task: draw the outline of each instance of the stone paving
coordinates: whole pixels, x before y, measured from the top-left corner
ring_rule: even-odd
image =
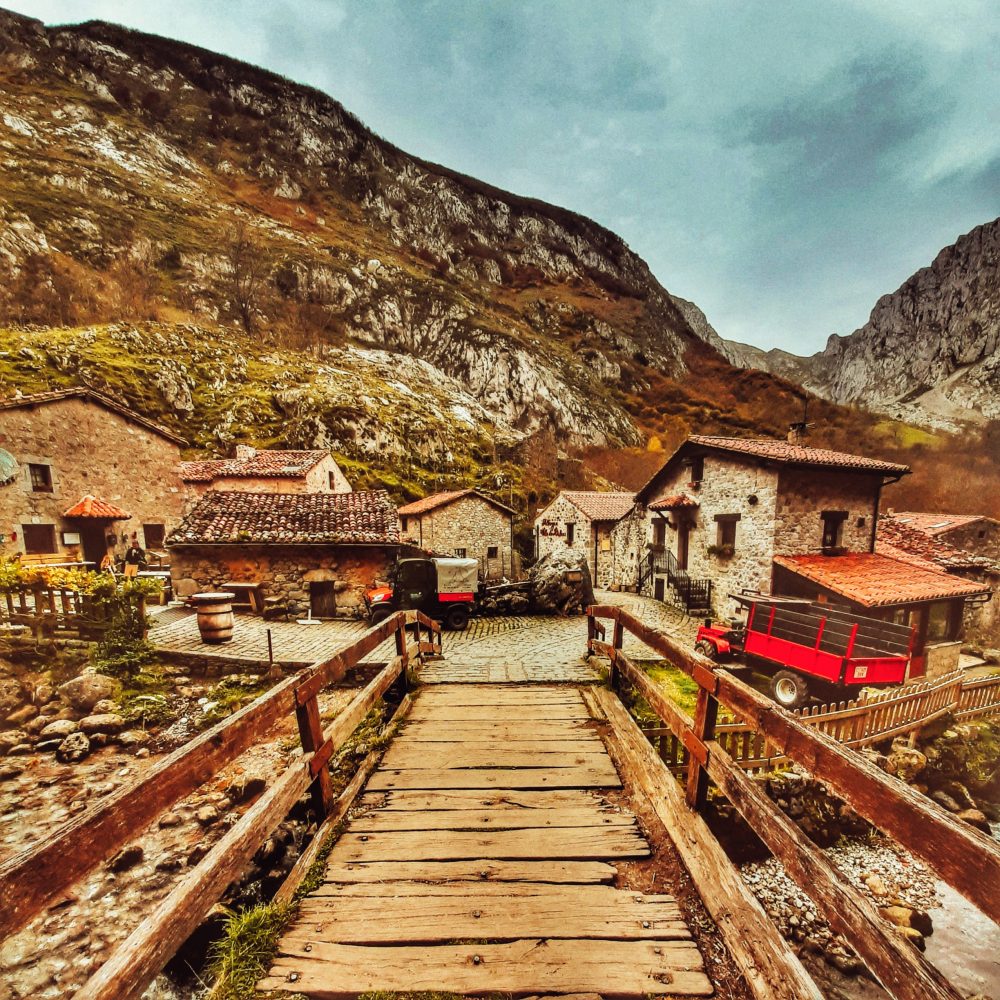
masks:
[[[508,616],[472,619],[464,632],[442,632],[444,658],[425,663],[420,676],[425,683],[569,682],[588,683],[598,679],[603,661],[585,659],[586,625],[585,617]],[[361,621],[326,621],[308,626],[286,621],[265,622],[259,617],[236,614],[233,641],[220,646],[207,646],[201,642],[194,613],[167,614],[160,625],[155,615],[149,639],[167,654],[194,656],[221,666],[267,661],[267,633],[270,629],[275,662],[284,667],[297,668],[327,657],[362,634],[368,625]],[[692,647],[698,623],[678,609],[651,599],[631,594],[597,593],[598,602],[623,606],[645,624],[678,638],[685,646]],[[656,654],[626,632],[624,650],[633,658],[656,658]],[[367,656],[367,662],[387,661],[395,652],[391,639]]]

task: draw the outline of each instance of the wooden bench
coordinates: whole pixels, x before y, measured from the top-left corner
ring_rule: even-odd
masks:
[[[233,592],[236,596],[233,605],[249,607],[253,614],[262,615],[264,610],[264,598],[261,583],[228,581],[222,585],[221,590]]]
[[[85,568],[94,564],[83,561],[70,559],[60,553],[47,553],[43,554],[21,554],[20,561],[22,566],[30,567],[55,566],[69,568]]]

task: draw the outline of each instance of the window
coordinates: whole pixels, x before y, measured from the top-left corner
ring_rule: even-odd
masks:
[[[934,603],[929,606],[927,612],[927,622],[926,641],[930,643],[954,639],[958,632],[959,617],[953,613],[952,602],[943,601]]]
[[[52,554],[57,552],[55,526],[51,524],[22,524],[22,532],[26,554]]]
[[[689,463],[690,475],[690,483],[700,483],[704,477],[704,457],[701,456],[690,459]]]
[[[825,511],[820,514],[823,522],[822,547],[825,550],[842,547],[843,527],[848,515],[847,511]]]
[[[33,492],[53,492],[52,478],[50,466],[42,464],[28,464],[31,486]]]
[[[488,546],[487,551],[487,559],[494,559],[498,558],[499,554],[499,546]]]
[[[142,526],[146,549],[151,548],[157,549],[163,547],[165,532],[165,526],[160,523],[142,524]]]
[[[605,552],[611,551],[611,538],[608,536],[603,536],[600,541],[600,551]]]
[[[401,524],[401,528],[402,532],[406,532],[408,528],[408,519],[405,515],[400,518]]]
[[[567,545],[573,545],[575,534],[575,523],[571,522],[566,522],[566,541]]]
[[[652,542],[654,547],[661,548],[665,547],[666,537],[666,521],[661,518],[656,518],[653,522],[653,538]]]
[[[332,470],[328,472],[328,484],[330,491],[335,492],[337,491],[336,473]]]
[[[741,514],[722,514],[714,516],[717,524],[717,539],[716,544],[721,548],[735,549],[736,539],[737,522],[741,519]]]
[[[454,550],[456,558],[466,558],[467,552],[467,548],[457,548]]]

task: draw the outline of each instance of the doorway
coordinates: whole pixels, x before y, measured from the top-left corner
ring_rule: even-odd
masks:
[[[309,583],[310,605],[310,616],[314,618],[336,618],[336,605],[335,586],[334,582],[321,581]]]
[[[680,570],[688,570],[690,524],[686,522],[681,522],[678,526],[677,555],[677,565]]]
[[[106,536],[108,531],[108,525],[103,523],[86,523],[79,527],[83,557],[86,562],[93,563],[93,568],[98,569],[108,551]]]
[[[664,601],[665,597],[665,583],[664,578],[662,576],[654,578],[654,591],[653,595],[656,600]]]

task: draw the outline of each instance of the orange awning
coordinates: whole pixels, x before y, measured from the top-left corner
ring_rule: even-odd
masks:
[[[87,518],[113,520],[125,520],[130,519],[131,515],[113,504],[93,495],[86,495],[62,514],[66,518]]]

